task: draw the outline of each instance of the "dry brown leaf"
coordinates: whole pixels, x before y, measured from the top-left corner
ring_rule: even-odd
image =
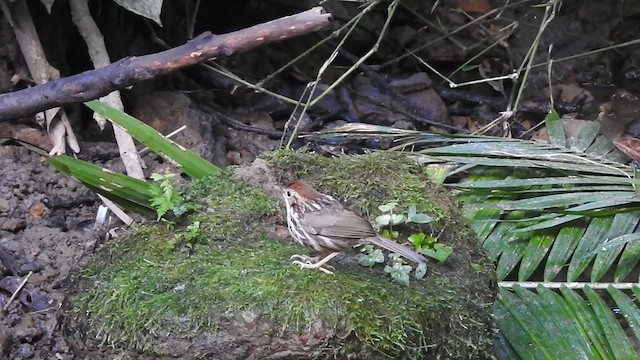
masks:
[[[614,141],[616,148],[634,160],[640,160],[640,139],[633,138],[629,137],[625,137]]]

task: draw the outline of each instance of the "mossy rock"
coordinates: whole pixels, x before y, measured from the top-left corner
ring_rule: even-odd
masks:
[[[403,155],[383,153],[327,159],[311,154],[278,151],[256,161],[252,166],[236,169],[236,175],[226,172],[194,183],[189,191],[190,197],[203,204],[203,210],[173,227],[163,223],[143,226],[109,242],[77,275],[61,313],[64,328],[74,347],[88,358],[105,358],[117,355],[124,359],[178,358],[185,359],[483,359],[492,357],[492,305],[496,291],[493,265],[480,248],[455,204],[443,190],[430,184],[421,167]],[[294,178],[303,179],[321,191],[332,195],[356,212],[373,217],[380,214],[376,206],[393,200],[406,207],[412,204],[437,220],[427,227],[403,229],[407,232],[427,231],[454,250],[443,265],[431,260],[424,280],[411,279],[410,287],[395,283],[380,264],[371,268],[358,265],[353,256],[346,254],[334,259],[335,276],[290,265],[289,256],[306,251],[287,236],[284,209],[280,202],[267,194],[278,196],[273,183]],[[187,241],[187,225],[200,223],[197,237]],[[261,189],[249,186],[247,182],[261,185]]]

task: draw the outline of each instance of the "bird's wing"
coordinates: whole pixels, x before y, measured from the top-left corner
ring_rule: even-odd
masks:
[[[344,210],[330,215],[311,212],[305,213],[304,222],[307,227],[316,234],[325,236],[361,239],[377,235],[370,223],[352,211]]]

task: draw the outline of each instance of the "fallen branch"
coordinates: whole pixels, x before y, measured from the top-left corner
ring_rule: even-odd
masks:
[[[316,7],[301,13],[285,17],[234,32],[222,35],[216,35],[206,32],[183,45],[158,53],[137,57],[127,57],[105,67],[85,72],[26,89],[0,95],[0,121],[14,118],[30,116],[49,108],[96,99],[113,91],[125,88],[137,82],[147,80],[220,56],[229,56],[236,53],[248,50],[263,44],[282,40],[327,28],[330,24],[331,15],[324,12],[321,7]]]

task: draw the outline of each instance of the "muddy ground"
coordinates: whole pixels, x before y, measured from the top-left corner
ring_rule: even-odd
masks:
[[[57,310],[64,300],[69,276],[109,238],[110,227],[119,225],[115,219],[108,227],[95,227],[95,215],[100,203],[96,195],[76,182],[54,171],[42,157],[18,145],[0,145],[0,308],[0,359],[77,359],[60,330]],[[182,123],[191,127],[175,140],[192,148],[216,164],[225,166],[249,162],[262,152],[279,147],[281,132],[292,108],[249,90],[232,93],[224,88],[210,90],[211,84],[197,84],[196,78],[186,72],[170,79],[146,84],[124,94],[128,110],[165,133]],[[426,130],[463,132],[483,125],[498,114],[498,104],[503,104],[510,85],[503,83],[504,93],[486,84],[452,93],[418,64],[405,62],[381,69],[370,68],[365,72],[356,72],[317,113],[311,112],[303,127],[304,131],[317,130],[350,121]],[[554,57],[559,58],[634,39],[640,10],[623,1],[566,2],[540,44],[543,59],[550,43],[554,43]],[[554,84],[566,86],[563,100],[569,105],[580,105],[583,118],[594,119],[599,99],[606,102],[617,89],[633,91],[640,87],[636,81],[638,47],[627,47],[593,56],[558,63],[553,75]],[[496,27],[514,19],[520,25],[499,51],[484,57],[485,68],[500,73],[510,68],[529,47],[544,10],[532,7],[533,2],[525,2],[518,7],[506,9]],[[78,107],[72,110],[79,137],[83,140],[80,157],[120,172],[121,168],[109,131],[98,132],[85,111]],[[264,65],[264,58],[282,61],[286,52],[297,53],[302,44],[294,41],[268,47],[225,61],[227,65],[258,79],[272,71],[273,64]],[[523,133],[544,116],[545,108],[534,107],[549,95],[544,73],[533,74],[527,94],[531,112],[521,114],[511,125],[516,135]],[[473,43],[477,34],[470,30],[439,43],[437,50],[424,53],[424,57],[445,69],[455,69],[468,55],[460,52],[459,42]],[[0,135],[18,137],[48,147],[42,129],[25,120],[18,122],[0,122]],[[399,11],[399,20],[392,24],[390,34],[397,39],[421,27],[409,11],[413,3]],[[304,86],[306,77],[294,71],[273,87],[295,98]],[[452,10],[454,4],[448,2],[433,14],[453,28],[468,21]],[[396,92],[390,98],[380,97],[376,75],[387,79]],[[593,97],[587,102],[568,97],[566,89],[588,90]],[[387,105],[394,102],[432,122],[422,122]],[[333,144],[312,144],[313,149],[330,153],[341,152],[342,148]],[[374,29],[383,21],[384,8],[379,8],[367,25]],[[148,173],[163,166],[154,155],[146,155]],[[376,61],[402,52],[386,47]],[[148,39],[149,33],[142,30],[131,43]],[[308,63],[321,64],[327,54],[319,54]],[[135,20],[125,18],[126,27],[143,27]],[[70,71],[77,71],[78,64],[66,59]],[[383,141],[358,145],[385,147]],[[362,53],[365,47],[354,44],[353,53]],[[623,129],[634,122],[633,118],[624,120]],[[261,16],[254,15],[244,19],[250,23]],[[349,64],[350,58],[341,58],[341,65]],[[25,286],[12,298],[25,278]],[[469,100],[458,99],[465,91]],[[241,10],[248,13],[253,10],[248,6]],[[126,48],[112,44],[126,54]],[[358,40],[368,45],[371,39]],[[292,12],[288,7],[279,13]],[[482,99],[495,100],[487,104]],[[499,2],[490,2],[495,8]]]

